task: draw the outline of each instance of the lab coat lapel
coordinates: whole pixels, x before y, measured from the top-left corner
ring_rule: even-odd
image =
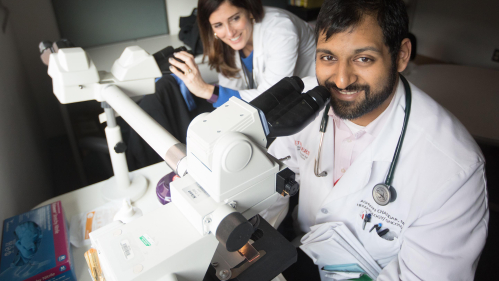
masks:
[[[255,23],[253,26],[253,69],[252,73],[254,82],[255,83],[255,87],[258,87],[257,83],[258,79],[257,78],[259,74],[259,70],[262,69],[260,64],[263,64],[263,48],[262,43],[263,41],[261,37],[261,23]]]
[[[348,169],[347,171],[337,183],[331,190],[324,203],[324,205],[336,200],[340,199],[346,196],[356,192],[364,187],[368,181],[371,174],[372,160],[372,150],[370,145],[365,151],[361,153],[355,161]],[[330,180],[333,181],[332,174]]]
[[[397,87],[397,91],[394,97],[395,107],[388,118],[388,119],[383,129],[370,146],[373,150],[373,161],[386,161],[391,162],[400,136],[401,135],[403,123],[405,115],[405,91],[402,83],[399,78],[399,82]]]
[[[380,182],[384,181],[398,141],[401,131],[405,113],[404,111],[405,107],[404,88],[398,85],[396,93],[394,97],[395,107],[390,114],[384,127],[370,145],[360,154],[342,177],[330,192],[324,203],[327,204],[364,189],[365,187],[370,189],[374,186],[367,185],[368,182],[375,180],[382,174],[383,176]],[[372,175],[374,171],[377,175]]]
[[[329,117],[329,125],[326,129],[322,145],[320,171],[327,171],[328,175],[325,177],[317,177],[314,173],[314,164],[318,154],[320,138],[319,128],[324,109],[318,115],[310,126],[310,131],[306,129],[300,133],[301,138],[297,139],[306,150],[310,150],[310,154],[304,163],[303,172],[300,173],[302,178],[306,177],[307,186],[302,186],[300,192],[300,205],[305,207],[298,209],[298,216],[302,221],[314,222],[316,214],[321,209],[321,203],[327,199],[328,195],[333,187],[333,178],[334,140],[333,119]],[[298,157],[302,156],[298,151]]]

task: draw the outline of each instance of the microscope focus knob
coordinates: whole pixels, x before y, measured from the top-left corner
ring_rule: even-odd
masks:
[[[297,194],[299,190],[299,184],[293,179],[288,179],[285,185],[285,189],[284,187],[285,192],[291,196],[293,196]]]
[[[286,168],[276,174],[276,192],[282,195],[282,196],[286,196],[288,195],[293,196],[298,193],[299,189],[299,185],[295,180],[295,173],[288,168]]]
[[[234,252],[240,249],[248,242],[250,238],[253,233],[253,226],[241,213],[237,212],[232,212],[223,219],[220,223],[216,231],[216,237],[218,241],[223,244],[228,252]]]

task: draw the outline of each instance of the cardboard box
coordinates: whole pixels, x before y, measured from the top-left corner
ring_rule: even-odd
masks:
[[[76,281],[75,271],[73,265],[68,236],[68,231],[62,208],[60,201],[59,201],[22,214],[6,219],[3,226],[2,243],[0,262],[0,281]]]

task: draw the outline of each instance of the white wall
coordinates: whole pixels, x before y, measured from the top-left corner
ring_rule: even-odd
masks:
[[[169,29],[169,34],[178,34],[180,30],[179,25],[179,18],[182,16],[189,16],[192,12],[193,8],[197,6],[197,0],[181,0],[183,1],[175,0],[166,0],[166,10]]]
[[[490,68],[499,70],[499,63],[491,60],[494,49],[499,49],[499,0],[479,0],[475,1],[465,0],[417,0],[413,23],[411,25],[411,32],[415,34],[418,40],[418,54],[423,55],[452,63]]]
[[[3,227],[3,220],[14,215],[27,211],[36,205],[52,196],[53,192],[50,184],[48,168],[45,155],[42,132],[36,113],[36,105],[33,99],[32,92],[27,82],[27,74],[23,66],[19,51],[15,42],[12,25],[9,20],[5,34],[0,30],[0,169],[0,234]],[[0,22],[2,22],[2,17],[0,12]]]
[[[32,97],[36,102],[39,116],[43,130],[44,137],[47,139],[65,134],[65,130],[58,102],[52,91],[51,79],[47,74],[47,66],[42,64],[39,56],[38,45],[42,40],[57,41],[60,37],[54,12],[53,11],[51,0],[1,0],[4,6],[10,10],[9,21],[20,56],[21,62],[26,71],[25,81],[31,89],[32,93]]]

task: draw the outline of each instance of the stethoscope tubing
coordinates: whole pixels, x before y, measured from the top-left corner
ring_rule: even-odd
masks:
[[[320,159],[323,141],[327,126],[329,117],[328,118],[328,114],[330,107],[330,103],[328,103],[325,108],[321,122],[320,128],[320,132],[321,134],[319,146],[317,159],[315,160],[314,167],[314,173],[316,177],[323,177],[327,176],[327,172],[325,171],[320,172]]]
[[[405,113],[403,125],[401,134],[399,138],[393,158],[385,182],[386,185],[391,186],[393,180],[393,176],[395,171],[396,163],[397,163],[402,146],[405,136],[407,125],[409,120],[412,102],[412,93],[408,82],[404,76],[400,75],[400,78],[404,84],[406,101],[405,109]]]

